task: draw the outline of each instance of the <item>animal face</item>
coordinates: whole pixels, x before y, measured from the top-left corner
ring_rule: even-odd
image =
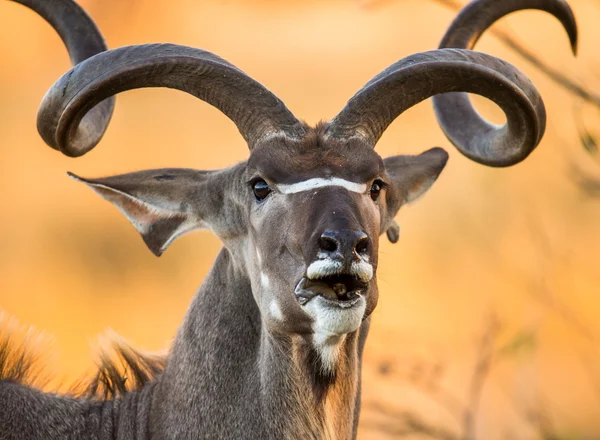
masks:
[[[327,137],[327,125],[323,124],[309,131],[309,135],[300,143],[280,138],[253,149],[246,168],[250,198],[248,210],[247,260],[254,291],[263,316],[272,329],[285,332],[311,332],[336,336],[355,331],[376,306],[378,297],[377,281],[378,245],[380,235],[388,229],[391,221],[402,204],[418,196],[435,180],[445,164],[447,156],[441,150],[420,160],[426,167],[404,167],[402,173],[394,166],[389,173],[383,159],[367,144],[358,140],[339,142]]]
[[[341,142],[327,136],[327,123],[307,129],[307,136],[301,140],[275,138],[258,145],[245,163],[220,171],[201,171],[174,169],[154,170],[95,180],[81,179],[122,211],[138,230],[151,250],[159,256],[176,237],[198,228],[209,228],[219,236],[251,283],[254,297],[266,324],[274,331],[286,333],[312,333],[333,337],[355,331],[376,306],[378,295],[376,276],[379,236],[390,227],[399,208],[424,193],[436,179],[446,163],[447,155],[442,149],[435,149],[418,156],[396,156],[383,160],[370,145],[358,139]]]

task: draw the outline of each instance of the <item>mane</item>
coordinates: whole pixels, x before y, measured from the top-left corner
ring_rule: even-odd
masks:
[[[111,400],[120,398],[129,392],[140,390],[148,383],[153,381],[164,371],[167,361],[167,356],[163,354],[157,354],[145,353],[132,347],[116,335],[111,335],[108,347],[99,351],[98,371],[91,379],[83,379],[71,392],[79,397],[96,400]]]
[[[47,381],[42,379],[40,363],[40,357],[32,347],[38,345],[39,339],[39,333],[37,337],[38,341],[33,341],[36,336],[31,329],[25,332],[19,329],[18,325],[15,320],[9,319],[2,313],[0,313],[0,381],[7,381],[19,383],[29,386],[40,388],[44,386]]]
[[[92,400],[112,400],[121,398],[127,393],[141,389],[148,383],[153,381],[162,373],[167,363],[167,356],[163,355],[143,353],[132,347],[115,334],[110,333],[107,339],[108,343],[98,351],[97,371],[90,377],[77,381],[69,389],[67,394],[77,398]],[[41,338],[39,333],[30,329],[26,331],[24,336],[19,336],[23,333],[14,320],[6,318],[4,314],[0,313],[0,381],[8,381],[35,388],[41,389],[49,382],[47,374],[43,374],[43,367],[38,348]]]

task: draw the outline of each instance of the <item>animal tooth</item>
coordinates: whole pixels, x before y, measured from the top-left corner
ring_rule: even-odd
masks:
[[[338,295],[341,295],[346,293],[347,291],[345,284],[341,283],[338,283],[333,286],[333,288],[334,292]]]

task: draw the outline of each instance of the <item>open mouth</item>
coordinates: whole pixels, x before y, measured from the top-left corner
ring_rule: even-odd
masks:
[[[316,296],[320,296],[326,301],[343,308],[352,306],[356,304],[364,293],[368,284],[349,274],[337,274],[314,279],[310,279],[306,277],[302,278],[296,287],[295,292],[297,298],[300,304],[304,305]]]

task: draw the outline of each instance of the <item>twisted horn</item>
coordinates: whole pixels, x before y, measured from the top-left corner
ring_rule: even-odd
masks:
[[[166,87],[184,91],[214,106],[226,115],[235,123],[251,149],[264,137],[281,134],[291,137],[300,137],[304,131],[303,126],[285,106],[282,102],[263,86],[226,61],[207,51],[173,44],[145,44],[118,48],[100,53],[75,66],[55,83],[43,99],[38,115],[38,128],[46,143],[57,146],[67,156],[80,156],[93,148],[103,135],[100,127],[85,123],[85,117],[91,115],[90,109],[105,99],[120,92],[143,87]]]
[[[34,11],[50,24],[60,36],[68,51],[72,64],[75,65],[99,53],[107,50],[107,46],[99,30],[91,19],[81,7],[71,0],[12,0]],[[91,126],[102,135],[106,129],[114,109],[114,97],[99,104],[86,118],[83,124],[89,131]],[[58,149],[57,144],[49,143],[51,147]]]
[[[47,144],[69,156],[80,156],[91,150],[101,139],[108,125],[114,105],[113,95],[126,90],[147,87],[166,87],[185,91],[218,108],[235,123],[251,149],[264,137],[281,134],[293,138],[301,137],[304,133],[304,127],[277,97],[260,84],[226,61],[207,51],[170,44],[154,44],[125,47],[109,51],[93,22],[80,7],[70,0],[13,0],[34,10],[49,22],[58,32],[69,50],[74,67],[57,81],[44,97],[38,113],[38,130]]]
[[[332,121],[329,132],[333,137],[346,138],[358,135],[374,146],[392,121],[407,109],[425,99],[435,96],[436,114],[444,132],[461,153],[475,161],[490,166],[509,166],[524,160],[541,140],[545,129],[546,115],[541,97],[529,79],[515,67],[494,57],[462,49],[443,48],[436,51],[413,55],[394,64],[367,83]],[[559,18],[567,30],[574,48],[577,40],[577,30],[572,12],[563,0],[475,0],[460,13],[442,43],[471,47],[484,30],[498,18],[514,10],[545,4],[545,9]],[[501,127],[491,124],[479,116],[464,93],[455,92],[475,93],[491,99],[506,113],[507,123]]]
[[[497,137],[499,142],[508,146],[505,150],[499,145],[491,149],[476,148],[477,145],[469,146],[469,139],[476,137],[487,131],[493,132],[499,130],[480,116],[471,103],[467,94],[462,92],[433,97],[433,104],[439,124],[448,138],[463,154],[480,163],[493,166],[507,166],[515,164],[526,158],[537,145],[543,134],[543,129],[539,141],[532,145],[525,144],[523,139],[515,138],[504,139]],[[545,11],[551,14],[561,22],[568,35],[573,53],[576,54],[578,36],[576,23],[572,10],[564,0],[476,0],[467,5],[454,20],[442,40],[439,48],[456,48],[473,49],[481,35],[496,21],[509,14],[520,10],[533,9]]]
[[[573,53],[577,53],[578,34],[576,22],[572,9],[565,0],[475,0],[464,7],[450,25],[440,44],[440,48],[456,48],[473,49],[475,45],[484,32],[497,21],[509,14],[522,10],[538,10],[548,12],[559,20],[567,32]]]
[[[437,94],[461,91],[479,94],[493,101],[502,108],[508,119],[507,125],[499,128],[489,126],[472,128],[462,115],[454,121],[463,133],[461,148],[468,152],[474,152],[485,157],[503,158],[508,154],[518,154],[522,145],[532,148],[540,139],[544,129],[545,111],[540,95],[528,78],[509,63],[489,55],[462,49],[440,49],[412,55],[394,64],[374,78],[350,100],[343,110],[333,119],[328,133],[335,138],[346,138],[358,135],[374,146],[387,127],[403,112],[420,102]],[[515,146],[514,139],[520,139],[519,144]]]

